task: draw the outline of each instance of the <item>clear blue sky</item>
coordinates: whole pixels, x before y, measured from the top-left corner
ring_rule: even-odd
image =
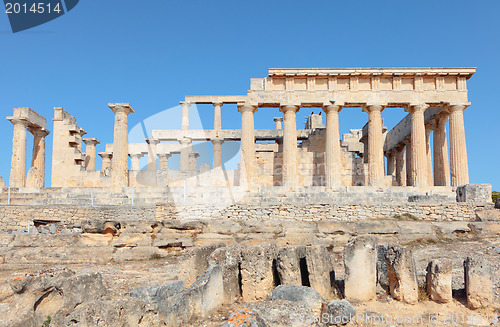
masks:
[[[12,34],[5,12],[0,12],[0,87],[0,109],[3,117],[11,115],[13,107],[30,107],[46,117],[52,131],[53,106],[61,106],[78,118],[78,125],[87,130],[87,137],[96,137],[102,141],[97,151],[104,151],[104,143],[112,143],[114,114],[107,106],[107,102],[130,102],[137,112],[129,116],[131,127],[158,112],[177,105],[187,95],[245,95],[252,77],[265,77],[268,68],[313,67],[477,67],[477,73],[468,81],[469,97],[472,104],[465,112],[470,178],[471,183],[492,183],[495,190],[500,190],[498,135],[500,118],[499,87],[500,66],[498,62],[500,50],[499,1],[278,1],[227,1],[119,0],[89,1],[82,0],[72,11],[53,21],[30,30]],[[1,153],[0,174],[7,182],[10,168],[12,125],[0,116]],[[357,109],[344,109],[340,114],[341,132],[364,126],[368,115]],[[223,109],[223,128],[240,128],[240,115],[235,109],[225,105]],[[279,111],[262,109],[256,115],[256,128],[273,128],[272,117],[280,115]],[[382,113],[389,129],[405,115],[401,110],[387,110]],[[200,110],[203,123],[209,126],[213,123],[212,109]],[[50,162],[52,137],[48,136],[47,163]],[[299,112],[299,124],[311,110],[306,109]]]

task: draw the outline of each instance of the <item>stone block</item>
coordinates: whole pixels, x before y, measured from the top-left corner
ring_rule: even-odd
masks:
[[[184,291],[184,285],[183,281],[170,281],[172,282],[161,283],[150,285],[146,285],[135,288],[130,291],[130,296],[137,298],[148,304],[151,304],[157,307],[160,303],[164,307],[169,305],[173,298],[175,298],[179,295]]]
[[[376,270],[377,252],[374,238],[370,236],[358,236],[350,240],[346,246],[344,252],[345,278],[344,291],[346,300],[361,301],[368,301],[374,299],[376,295],[376,287],[377,277]]]
[[[436,260],[430,261],[427,267],[426,282],[426,286],[427,292],[432,300],[439,303],[449,303],[452,299],[452,265],[451,260],[447,258]]]
[[[331,254],[325,246],[317,245],[306,247],[306,265],[310,286],[318,292],[324,299],[330,299],[341,294],[336,294],[335,290],[335,276]]]
[[[306,269],[305,264],[306,249],[305,246],[297,245],[299,246],[288,246],[283,248],[278,251],[276,263],[277,268],[277,272],[279,276],[281,284],[286,285],[303,285],[303,275],[307,272],[303,271]]]
[[[493,286],[490,266],[487,262],[480,260],[470,258],[472,257],[468,257],[464,262],[464,277],[467,302],[469,309],[487,308],[492,303],[493,297]]]
[[[492,188],[491,184],[468,184],[462,185],[457,187],[456,192],[456,198],[457,202],[461,202],[484,203],[492,203]]]
[[[334,300],[329,302],[324,307],[322,311],[320,323],[324,326],[339,325],[345,325],[349,323],[356,315],[356,311],[352,304],[345,300]]]
[[[416,275],[416,270],[415,263],[412,252],[410,248],[391,245],[387,251],[386,257],[390,294],[397,300],[410,304],[414,304],[418,302],[418,285]]]
[[[185,285],[191,285],[209,266],[209,259],[212,252],[218,248],[226,246],[225,244],[220,242],[204,246],[187,249],[183,255],[182,260],[183,260],[179,268],[179,278],[184,281]]]
[[[209,263],[211,265],[219,264],[223,270],[223,282],[224,302],[227,304],[234,303],[237,298],[241,296],[241,289],[239,277],[240,277],[240,267],[242,246],[238,245],[232,245],[214,250],[210,256]]]
[[[417,203],[445,203],[449,201],[447,196],[445,195],[432,194],[430,195],[413,195],[408,197],[408,202]]]
[[[263,319],[259,315],[258,313],[248,308],[245,308],[234,311],[229,318],[221,327],[240,327],[244,326],[259,327],[267,327],[267,326]]]
[[[314,315],[319,316],[323,305],[324,300],[319,293],[315,290],[309,287],[304,286],[288,285],[279,285],[268,295],[268,299],[272,301],[281,300],[296,302],[300,302],[310,309]]]
[[[276,246],[267,243],[263,243],[258,245],[245,247],[242,251],[241,264],[241,270],[242,296],[244,301],[253,301],[265,299],[268,293],[272,291],[276,284],[274,271],[276,263]]]

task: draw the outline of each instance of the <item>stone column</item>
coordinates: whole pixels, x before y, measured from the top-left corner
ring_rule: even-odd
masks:
[[[193,152],[189,153],[189,170],[196,171],[197,171],[197,158],[201,155],[197,152]]]
[[[225,142],[221,139],[215,139],[211,141],[213,145],[213,168],[221,167],[222,161],[222,154],[221,150],[222,144]]]
[[[168,160],[171,156],[171,154],[165,153],[161,153],[163,154],[158,154],[158,156],[160,159],[160,169],[168,169]]]
[[[33,128],[28,128],[34,137],[33,142],[32,163],[32,167],[36,168],[38,172],[40,177],[37,181],[41,183],[40,185],[34,185],[40,188],[44,187],[45,175],[45,144],[46,144],[45,140],[46,136],[50,133],[47,129]]]
[[[413,161],[412,158],[411,139],[408,139],[404,141],[406,150],[405,152],[406,154],[406,185],[409,186],[413,186],[413,179],[414,181],[412,165]]]
[[[127,103],[111,103],[108,105],[115,114],[114,136],[113,145],[113,152],[112,175],[112,186],[117,187],[128,187],[128,115],[134,112],[134,109]]]
[[[192,141],[187,138],[183,138],[179,140],[180,146],[181,144],[180,153],[180,169],[181,171],[185,171],[189,170],[189,155],[191,151],[192,147]]]
[[[12,142],[13,145],[12,150],[11,167],[9,183],[9,187],[25,187],[26,179],[26,158],[27,136],[27,127],[29,123],[26,119],[20,119],[12,117],[7,118],[14,126],[14,130]]]
[[[275,117],[274,120],[276,124],[276,129],[278,130],[282,129],[282,125],[283,117]]]
[[[467,154],[463,113],[467,106],[468,105],[451,105],[446,107],[449,113],[450,146],[450,157],[451,179],[451,186],[457,186],[467,184],[469,183]]]
[[[425,124],[426,142],[426,148],[427,168],[427,185],[430,186],[434,185],[434,180],[432,164],[432,158],[430,142],[430,134],[433,130],[435,125],[431,124],[427,124],[426,126]]]
[[[396,151],[392,150],[387,153],[387,175],[390,176],[395,176],[395,161],[396,159],[395,152]]]
[[[298,174],[297,141],[296,118],[296,113],[299,109],[299,106],[290,105],[280,106],[280,110],[284,115],[284,125],[283,148],[283,184],[290,190],[296,190],[298,186]]]
[[[131,171],[139,171],[140,169],[140,158],[144,157],[142,153],[132,153],[134,154],[129,154],[129,156],[131,159]]]
[[[99,155],[102,159],[102,171],[104,172],[106,169],[111,167],[111,159],[113,158],[113,154],[111,153],[101,152],[103,153],[99,153]]]
[[[180,102],[180,103],[182,107],[182,130],[188,130],[189,128],[189,111],[190,103],[183,101],[184,102]]]
[[[96,145],[101,143],[95,138],[84,138],[83,141],[86,145],[86,150],[85,154],[86,158],[86,167],[85,167],[87,171],[95,171],[96,163]]]
[[[412,156],[411,154],[412,161],[411,166],[413,178],[412,185],[413,186],[419,187],[428,185],[427,175],[428,165],[426,150],[426,143],[424,119],[424,112],[429,106],[425,104],[421,104],[419,105],[412,105],[408,106],[407,110],[411,115],[411,144]]]
[[[326,114],[326,134],[325,157],[325,167],[326,187],[331,188],[340,187],[342,184],[342,171],[343,169],[341,159],[341,152],[339,130],[339,113],[342,108],[341,106],[333,105],[327,105],[322,107]]]
[[[251,186],[255,161],[255,143],[254,120],[254,114],[257,110],[256,106],[245,104],[238,105],[238,111],[242,114],[241,131],[241,152],[240,167],[243,171],[240,171],[240,185],[247,186]]]
[[[158,139],[150,138],[146,138],[146,142],[148,145],[148,170],[152,170],[153,171],[157,170],[157,145],[160,143]]]
[[[221,130],[221,108],[223,105],[223,103],[213,103],[214,107],[214,130]]]
[[[384,166],[383,143],[382,121],[381,114],[384,108],[382,105],[367,105],[362,109],[369,114],[368,129],[368,184],[371,186],[384,186]]]
[[[446,123],[448,120],[448,113],[438,116],[435,121],[436,125],[434,131],[433,143],[434,151],[434,186],[450,186],[450,174],[449,161],[447,140],[446,129]]]
[[[405,146],[403,145],[395,148],[396,150],[395,156],[396,164],[395,171],[396,181],[398,186],[406,186],[406,181],[405,160]]]

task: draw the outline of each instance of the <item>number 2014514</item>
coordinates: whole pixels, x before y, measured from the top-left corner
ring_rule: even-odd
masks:
[[[5,3],[6,9],[6,14],[27,14],[31,13],[36,14],[41,14],[60,13],[62,10],[59,3],[55,5],[48,3],[33,3],[32,5],[16,3]]]

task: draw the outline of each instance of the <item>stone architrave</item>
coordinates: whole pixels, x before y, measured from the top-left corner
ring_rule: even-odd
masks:
[[[349,301],[370,301],[376,297],[377,270],[376,266],[377,258],[377,251],[374,238],[370,236],[358,236],[351,239],[345,247],[344,252],[345,278],[344,290],[345,298]]]
[[[415,263],[411,249],[406,247],[397,246],[389,246],[386,256],[387,268],[390,292],[393,297],[398,300],[410,304],[414,304],[418,302],[418,285],[416,275]]]

